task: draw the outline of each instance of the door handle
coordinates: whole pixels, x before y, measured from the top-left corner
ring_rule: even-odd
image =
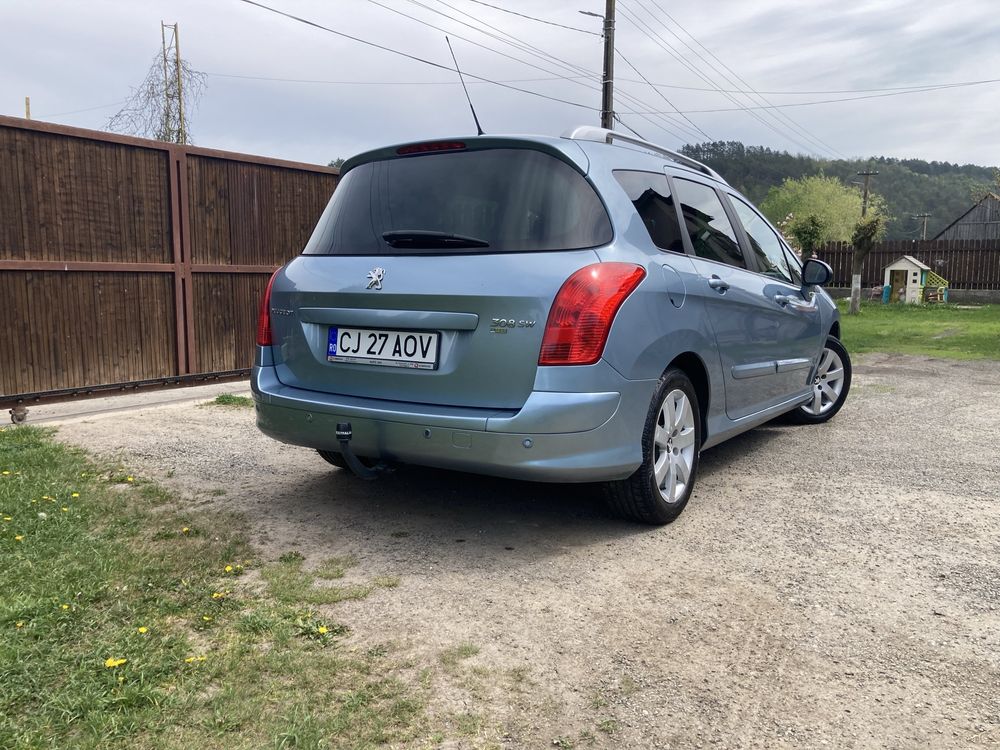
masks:
[[[709,278],[708,283],[709,287],[721,293],[723,293],[729,289],[730,285],[725,281],[716,275],[713,275]]]
[[[810,312],[817,309],[815,298],[811,299],[808,303],[794,296],[790,295],[777,294],[773,298],[775,302],[783,308],[788,307],[800,312]]]

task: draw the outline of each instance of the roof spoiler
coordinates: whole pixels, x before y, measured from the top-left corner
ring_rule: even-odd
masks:
[[[628,134],[603,128],[591,126],[579,126],[564,133],[562,137],[577,140],[584,140],[612,144],[616,141],[638,146],[663,156],[677,163],[702,173],[726,184],[726,180],[714,170],[704,164],[681,153]]]

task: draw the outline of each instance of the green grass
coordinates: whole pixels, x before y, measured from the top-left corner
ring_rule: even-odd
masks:
[[[209,404],[220,406],[249,408],[254,406],[254,402],[250,397],[228,394],[220,394]]]
[[[957,359],[1000,359],[1000,305],[986,305],[971,309],[964,309],[954,305],[924,305],[863,303],[859,315],[846,315],[846,301],[840,301],[842,336],[845,345],[851,353],[880,352],[898,353]]]
[[[245,539],[243,521],[237,517],[181,510],[169,492],[125,471],[93,465],[84,454],[56,443],[45,429],[23,427],[0,429],[0,677],[0,747],[18,750],[30,748],[366,748],[384,744],[404,745],[428,734],[424,691],[384,649],[351,650],[348,629],[308,605],[346,598],[345,588],[331,598],[302,567],[301,555],[262,566],[269,586],[264,592],[246,580],[262,564]],[[320,567],[329,574],[339,567],[332,563]]]

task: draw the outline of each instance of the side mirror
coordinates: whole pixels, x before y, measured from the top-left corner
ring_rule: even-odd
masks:
[[[804,264],[802,270],[802,276],[804,285],[809,286],[817,285],[821,286],[826,284],[832,280],[833,276],[833,271],[830,265],[820,260],[813,258],[809,258]]]

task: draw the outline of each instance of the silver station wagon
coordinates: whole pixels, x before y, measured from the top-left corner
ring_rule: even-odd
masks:
[[[830,267],[814,258],[802,265],[768,221],[715,171],[681,154],[621,133],[583,126],[559,138],[478,136],[396,146],[363,153],[345,162],[340,183],[302,254],[273,274],[261,306],[252,383],[259,429],[276,440],[316,449],[326,461],[369,479],[396,462],[537,481],[603,483],[612,510],[631,519],[656,524],[676,519],[693,493],[701,451],[782,414],[802,423],[824,423],[841,408],[849,392],[851,369],[834,303],[819,286],[831,280]]]

